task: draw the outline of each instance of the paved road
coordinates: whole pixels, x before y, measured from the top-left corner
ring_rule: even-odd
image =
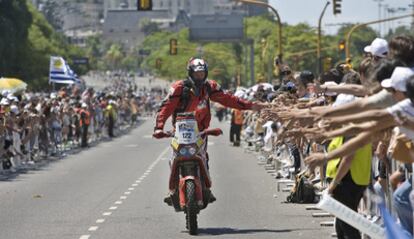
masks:
[[[31,238],[42,239],[76,239],[99,238],[103,239],[170,238],[194,238],[185,232],[184,213],[175,213],[173,209],[165,205],[162,200],[167,191],[168,161],[169,153],[168,140],[155,141],[149,137],[154,126],[152,118],[129,134],[109,142],[102,143],[95,147],[50,164],[39,170],[27,172],[7,181],[0,182],[0,238],[27,239]],[[213,181],[213,190],[218,200],[199,215],[200,238],[329,238],[333,228],[320,228],[318,219],[313,219],[303,205],[283,204],[286,194],[276,193],[276,183],[256,161],[255,156],[244,153],[242,149],[228,146],[226,134],[218,138],[211,138],[209,149],[211,157],[210,164]],[[222,127],[225,131],[229,130],[226,124],[215,122],[214,126]]]

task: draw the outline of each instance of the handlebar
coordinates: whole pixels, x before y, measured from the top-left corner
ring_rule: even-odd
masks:
[[[223,131],[219,128],[213,128],[211,129],[206,129],[198,134],[202,137],[207,136],[218,136],[223,134]],[[157,139],[168,138],[169,138],[174,136],[174,132],[170,131],[165,132],[161,131],[163,132],[155,133],[152,136]]]

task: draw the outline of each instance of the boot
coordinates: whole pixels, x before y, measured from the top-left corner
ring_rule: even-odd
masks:
[[[169,206],[172,206],[172,200],[171,195],[172,197],[172,192],[169,192],[166,196],[163,201]]]
[[[217,200],[216,197],[215,197],[210,189],[206,189],[209,191],[209,203],[212,203]]]

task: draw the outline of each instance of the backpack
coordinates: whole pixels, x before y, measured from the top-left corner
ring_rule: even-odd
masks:
[[[193,87],[193,83],[192,83],[191,79],[187,78],[189,79],[184,80],[184,85],[182,93],[180,96],[180,101],[179,106],[175,112],[174,113],[175,116],[178,113],[184,113],[187,108],[190,102],[191,96],[190,94]],[[205,82],[207,89],[207,94],[210,95],[212,91],[211,86],[207,81]],[[210,109],[210,105],[208,101],[208,106]]]
[[[287,197],[286,201],[292,203],[314,203],[315,201],[315,195],[316,197],[314,186],[305,174],[298,174],[296,177],[295,184],[291,191],[290,195]]]

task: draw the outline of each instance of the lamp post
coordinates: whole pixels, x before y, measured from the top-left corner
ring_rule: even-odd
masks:
[[[279,41],[278,48],[278,56],[281,63],[282,61],[283,54],[282,41],[282,26],[280,17],[276,9],[271,6],[270,4],[263,2],[255,0],[235,0],[246,4],[250,4],[263,6],[268,8],[271,9],[276,16],[278,25],[278,43]]]
[[[317,71],[319,75],[321,72],[322,65],[321,58],[321,27],[322,19],[326,10],[326,9],[330,3],[331,2],[327,1],[323,9],[319,18],[318,25],[318,31],[317,48],[317,56],[318,62]]]

